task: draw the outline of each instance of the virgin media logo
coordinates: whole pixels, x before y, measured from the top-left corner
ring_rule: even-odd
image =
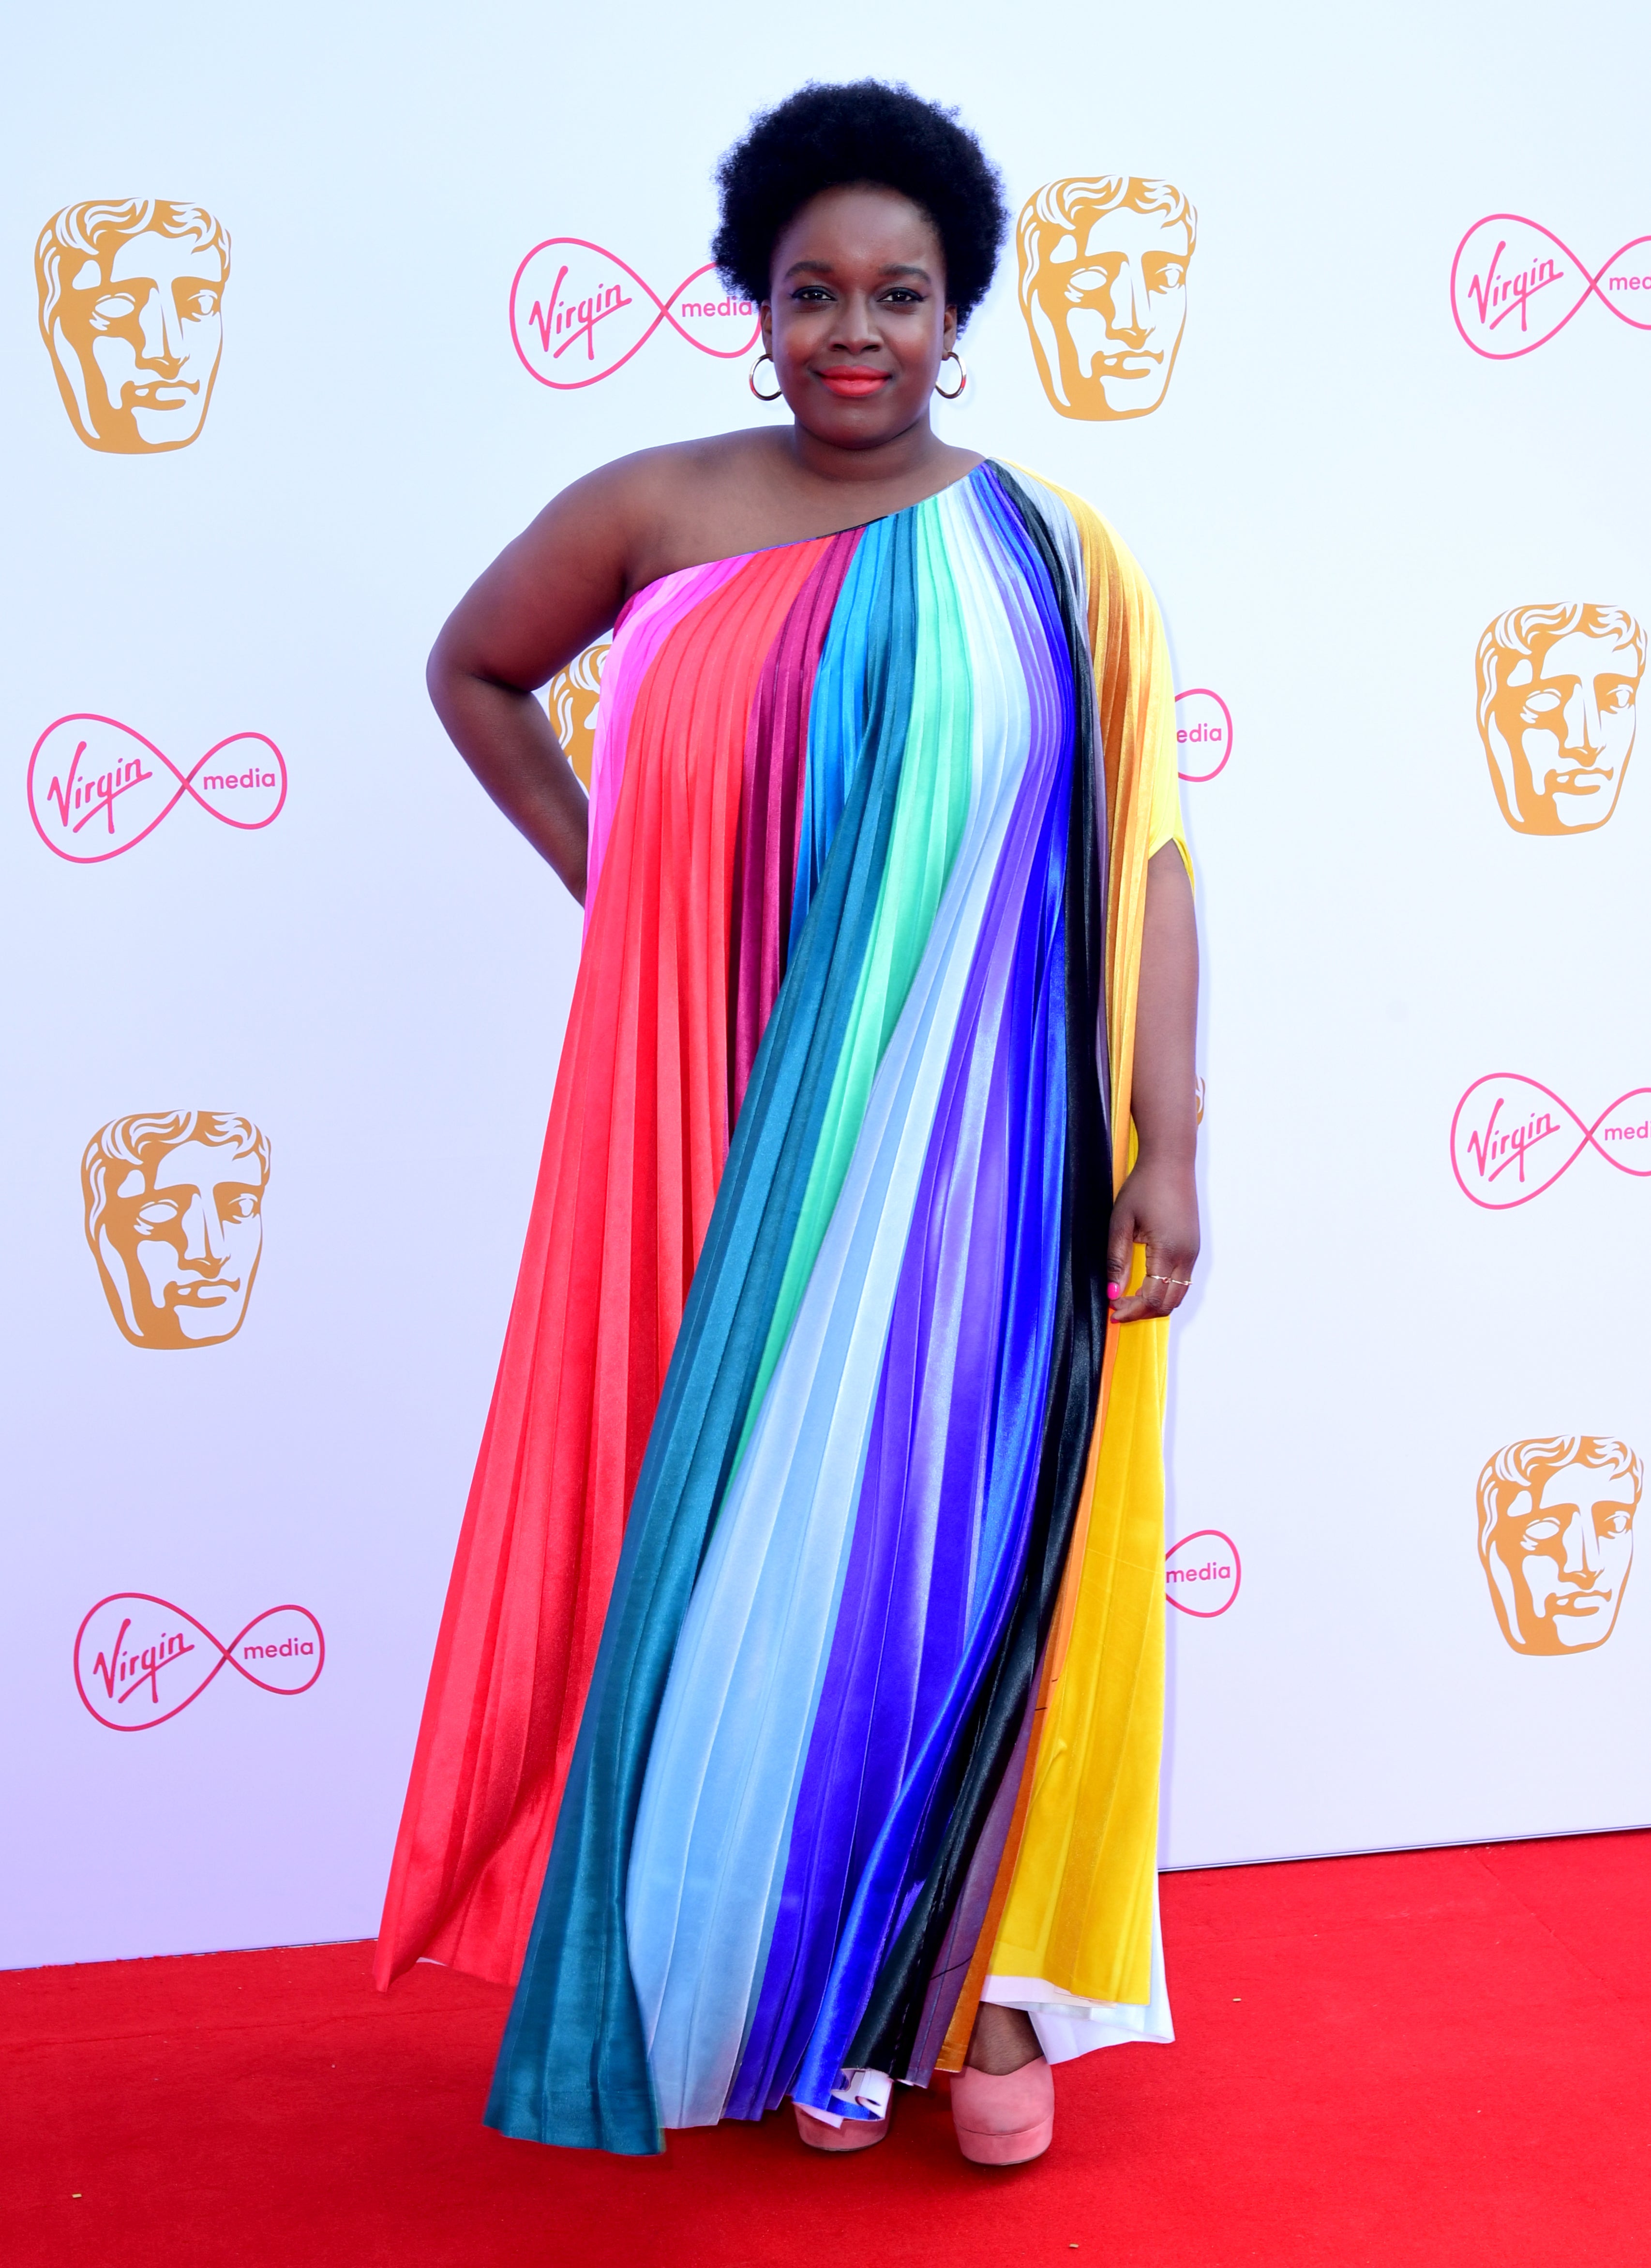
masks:
[[[665,325],[698,350],[719,358],[743,357],[755,342],[759,328],[755,304],[727,295],[709,263],[694,270],[675,291],[662,298],[625,262],[593,242],[562,236],[537,244],[520,262],[512,285],[509,313],[512,335],[519,357],[534,379],[556,389],[571,389],[595,383],[623,367]]]
[[[1229,761],[1233,746],[1233,722],[1227,705],[1218,693],[1199,687],[1175,696],[1177,774],[1183,782],[1202,782],[1213,778]]]
[[[1633,329],[1651,330],[1651,235],[1625,242],[1597,271],[1591,271],[1551,231],[1523,217],[1499,212],[1473,224],[1458,245],[1449,282],[1453,313],[1460,335],[1475,352],[1492,359],[1511,359],[1533,351],[1557,335],[1592,297]]]
[[[1457,1104],[1450,1129],[1451,1167],[1463,1194],[1485,1209],[1509,1209],[1542,1195],[1589,1148],[1621,1172],[1638,1177],[1651,1177],[1651,1086],[1629,1090],[1589,1123],[1545,1085],[1519,1074],[1489,1074],[1474,1082]]]
[[[41,733],[30,755],[26,782],[27,802],[35,829],[48,849],[73,863],[99,863],[131,849],[154,831],[186,798],[225,825],[254,831],[272,822],[284,805],[288,775],[280,750],[262,733],[241,732],[215,744],[185,772],[145,737],[115,720],[89,712],[77,712],[56,720]]]
[[[1227,1611],[1236,1600],[1242,1581],[1242,1566],[1236,1543],[1220,1530],[1196,1531],[1172,1545],[1166,1554],[1166,1587],[1169,1604],[1199,1618],[1212,1618]]]
[[[117,1594],[102,1599],[86,1614],[76,1636],[73,1658],[76,1685],[84,1705],[100,1724],[118,1731],[148,1730],[173,1718],[197,1698],[227,1666],[265,1692],[291,1697],[314,1685],[325,1662],[325,1644],[320,1624],[307,1609],[286,1603],[263,1611],[225,1644],[182,1609],[149,1594]]]

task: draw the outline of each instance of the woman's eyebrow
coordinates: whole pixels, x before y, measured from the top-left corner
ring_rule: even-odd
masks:
[[[837,273],[834,263],[820,260],[800,259],[789,266],[785,272],[786,278],[806,273],[829,276]],[[931,281],[930,271],[920,263],[888,263],[877,271],[883,276],[910,276]]]

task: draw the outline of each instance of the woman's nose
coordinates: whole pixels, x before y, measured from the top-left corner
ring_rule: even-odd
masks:
[[[881,342],[869,298],[862,294],[854,294],[844,300],[837,330],[837,342],[851,350],[860,350],[878,345]]]

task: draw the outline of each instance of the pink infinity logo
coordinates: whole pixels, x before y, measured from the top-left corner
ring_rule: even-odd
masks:
[[[1592,273],[1559,238],[1542,225],[1520,216],[1498,212],[1475,223],[1460,241],[1451,267],[1450,292],[1454,320],[1463,342],[1485,358],[1509,359],[1531,352],[1557,335],[1592,296],[1635,330],[1651,330],[1651,236],[1642,235],[1623,245],[1599,270]],[[1641,303],[1647,311],[1643,319],[1632,313]],[[1637,252],[1640,257],[1628,268],[1620,266]]]
[[[1236,1544],[1222,1531],[1211,1529],[1193,1532],[1171,1546],[1166,1553],[1166,1593],[1170,1604],[1198,1618],[1213,1618],[1227,1611],[1236,1600],[1242,1582],[1242,1565]]]
[[[1641,1086],[1622,1094],[1589,1125],[1545,1085],[1521,1074],[1488,1074],[1473,1083],[1457,1104],[1449,1132],[1452,1170],[1464,1196],[1485,1209],[1507,1209],[1529,1202],[1550,1188],[1590,1147],[1614,1167],[1635,1177],[1651,1177],[1651,1087]]]
[[[263,1691],[291,1697],[307,1690],[321,1675],[326,1653],[321,1625],[310,1610],[290,1603],[273,1607],[253,1619],[227,1645],[219,1641],[202,1623],[178,1607],[150,1594],[116,1594],[100,1601],[85,1616],[77,1634],[74,1651],[74,1680],[84,1705],[100,1724],[120,1732],[150,1729],[181,1713],[205,1690],[226,1663]]]
[[[1234,734],[1231,713],[1224,699],[1211,688],[1195,688],[1175,696],[1177,774],[1183,782],[1197,783],[1212,779],[1223,770],[1232,753]],[[1182,703],[1190,704],[1184,716],[1179,713]]]
[[[40,735],[29,759],[26,790],[32,821],[48,850],[73,863],[98,863],[129,850],[154,830],[187,796],[223,823],[246,831],[269,825],[284,806],[288,782],[284,757],[271,740],[259,733],[239,733],[214,744],[186,774],[154,744],[119,721],[90,712],[77,712],[56,720]]]
[[[662,299],[628,263],[600,246],[572,236],[544,239],[521,261],[512,284],[509,314],[512,342],[524,367],[542,384],[564,391],[587,386],[614,374],[665,324],[697,350],[719,359],[742,357],[755,343],[760,327],[755,304],[726,293],[709,262],[695,269],[675,291]]]

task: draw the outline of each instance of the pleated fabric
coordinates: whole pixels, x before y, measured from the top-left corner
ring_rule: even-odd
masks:
[[[869,2116],[888,2084],[951,2063],[998,1971],[1051,1999],[1154,2006],[1156,1771],[1161,1715],[1161,1326],[1108,1329],[1104,1243],[1127,1094],[1146,858],[1178,833],[1168,670],[1155,608],[1132,563],[1087,506],[990,463],[939,496],[863,529],[682,571],[639,593],[620,620],[606,669],[593,774],[590,913],[527,1248],[441,1631],[380,1940],[381,1983],[423,1954],[518,1983],[487,2117],[507,2133],[633,2154],[659,2149],[661,2127],[760,2116],[790,2095],[831,2117]]]

